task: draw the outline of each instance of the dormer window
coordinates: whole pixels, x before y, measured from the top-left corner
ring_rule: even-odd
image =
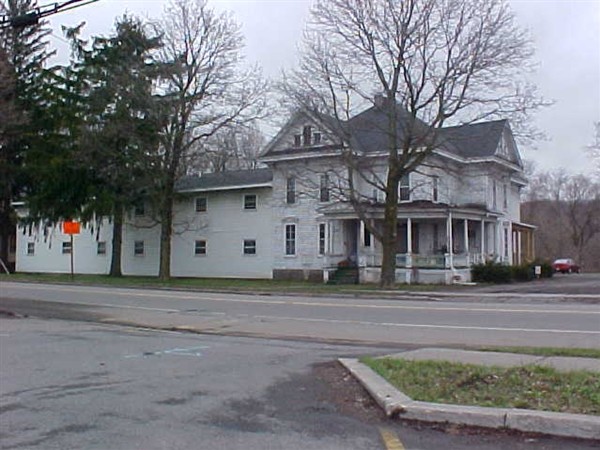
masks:
[[[439,177],[435,176],[434,176],[432,180],[432,200],[437,203],[439,200]]]
[[[403,202],[411,200],[411,194],[410,173],[406,173],[401,177],[399,185],[399,200]]]
[[[294,134],[294,145],[295,147],[299,147],[301,146],[301,142],[302,136],[300,134],[296,134],[295,136]]]
[[[304,126],[302,136],[302,142],[304,146],[308,146],[311,145],[312,126]]]

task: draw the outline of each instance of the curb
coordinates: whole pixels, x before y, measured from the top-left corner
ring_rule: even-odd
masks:
[[[369,393],[385,412],[387,416],[427,422],[440,422],[488,428],[506,429],[565,437],[600,440],[600,416],[551,412],[508,408],[499,408],[442,404],[416,401],[408,397],[371,369],[356,359],[341,358],[337,361],[352,374]]]

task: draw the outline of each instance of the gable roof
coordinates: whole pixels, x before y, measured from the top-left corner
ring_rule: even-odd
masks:
[[[398,118],[397,133],[399,140],[403,139],[407,126],[414,120],[413,126],[417,139],[422,138],[423,144],[430,142],[435,138],[437,147],[461,158],[467,159],[486,158],[497,156],[517,165],[521,165],[520,157],[510,131],[510,127],[506,119],[433,129],[425,122],[412,116],[402,105],[396,104],[396,113]],[[385,150],[388,144],[388,115],[386,110],[390,107],[390,101],[370,107],[346,121],[338,122],[329,116],[317,117],[311,114],[303,113],[308,117],[327,128],[331,132],[348,136],[350,148],[366,154],[371,154]],[[336,149],[340,149],[340,145],[313,147],[288,147],[276,149],[276,142],[282,134],[282,129],[278,135],[268,146],[262,156],[284,156],[296,154],[308,157]],[[503,135],[510,150],[508,155],[502,155],[498,151],[503,140]],[[302,113],[297,113],[288,123],[287,127]],[[507,129],[510,135],[504,136]]]
[[[469,124],[444,128],[440,129],[441,135],[444,139],[450,142],[458,155],[465,158],[484,157],[489,157],[494,156],[496,152],[504,131],[508,123],[506,119],[493,121]]]
[[[271,185],[273,175],[271,169],[255,169],[249,170],[228,171],[215,173],[210,173],[199,176],[185,176],[178,180],[175,187],[177,192],[197,192],[219,190],[227,190],[257,187],[267,187]]]
[[[381,106],[377,105],[373,106],[351,118],[344,125],[347,132],[351,137],[351,146],[365,153],[369,153],[378,152],[387,147],[388,143],[388,136],[387,132],[388,122],[388,114],[386,111],[388,101]],[[407,110],[399,105],[396,105],[396,112],[398,119],[396,128],[398,139],[402,141],[407,125],[414,119]],[[420,135],[426,139],[431,132],[428,125],[420,119],[416,118],[414,124],[416,136]]]
[[[317,153],[321,151],[335,150],[342,148],[338,143],[303,146],[299,147],[293,146],[287,146],[278,148],[278,145],[294,125],[301,121],[308,121],[321,126],[324,130],[332,135],[340,135],[335,131],[337,121],[333,118],[321,114],[317,115],[308,111],[300,110],[295,112],[292,116],[280,130],[277,134],[267,145],[261,153],[261,157],[290,154],[302,152]]]

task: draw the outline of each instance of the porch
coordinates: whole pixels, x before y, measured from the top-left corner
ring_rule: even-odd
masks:
[[[476,208],[437,208],[417,211],[404,210],[399,212],[396,247],[396,280],[403,283],[450,283],[458,281],[470,281],[470,269],[472,265],[492,261],[509,264],[517,264],[533,257],[532,240],[532,229],[522,224],[513,223],[487,211]],[[380,243],[372,237],[369,228],[382,229],[382,218],[374,217],[369,220],[369,226],[355,218],[341,218],[328,220],[328,229],[339,231],[342,237],[332,236],[332,244],[324,259],[324,269],[336,267],[339,262],[359,268],[359,282],[377,282],[381,271],[382,248]],[[342,245],[337,253],[335,244],[336,238]],[[519,251],[524,247],[528,251]]]

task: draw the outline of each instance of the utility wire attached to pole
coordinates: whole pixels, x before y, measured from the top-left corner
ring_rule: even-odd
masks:
[[[36,25],[40,19],[57,13],[66,11],[99,1],[97,0],[66,0],[68,1],[59,2],[38,7],[28,12],[16,16],[12,16],[8,14],[4,14],[0,15],[0,28],[6,28],[10,27],[15,28],[23,28]]]

